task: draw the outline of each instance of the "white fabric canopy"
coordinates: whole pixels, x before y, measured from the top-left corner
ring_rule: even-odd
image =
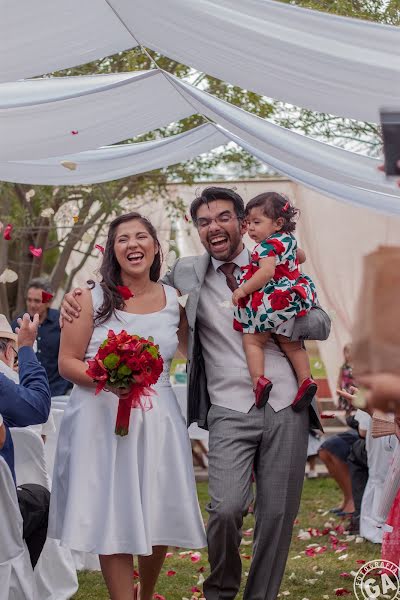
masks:
[[[131,36],[107,3],[103,0],[69,0],[65,2],[61,0],[42,0],[35,2],[28,0],[18,0],[18,4],[11,0],[0,0],[0,82],[11,81],[23,78],[40,75],[86,63],[132,47],[136,45]]]
[[[195,3],[182,0],[87,0],[83,3],[73,0],[67,3],[45,0],[33,5],[26,0],[15,2],[0,0],[2,19],[0,25],[0,82],[36,75],[79,64],[135,46],[138,42],[178,61],[221,79],[264,95],[310,109],[367,121],[377,121],[379,106],[400,104],[400,28],[314,11],[269,0],[199,0]]]
[[[199,0],[192,2],[180,0],[110,0],[112,6],[141,44],[208,74],[263,95],[313,110],[368,121],[378,122],[379,108],[384,105],[396,106],[400,105],[400,28],[314,11],[269,0]]]
[[[105,182],[161,168],[188,160],[228,142],[225,134],[217,130],[213,124],[206,124],[178,135],[154,141],[132,144],[110,146],[66,156],[35,160],[0,162],[0,180],[23,183],[49,185],[70,185]],[[76,170],[69,170],[61,165],[65,161],[76,163]]]
[[[219,134],[215,138],[216,145],[223,143],[223,137],[235,142],[267,164],[295,180],[338,199],[390,214],[400,214],[400,197],[398,189],[375,169],[378,161],[325,144],[275,125],[196,88],[162,71],[155,70],[137,73],[32,80],[0,85],[0,137],[4,143],[0,148],[0,159],[14,162],[0,163],[3,179],[57,184],[64,183],[91,183],[147,170],[193,157],[195,152],[186,136],[162,141],[177,152],[176,156],[164,157],[162,147],[157,143],[145,145],[126,145],[115,148],[102,148],[79,155],[80,151],[88,151],[99,144],[112,143],[199,112],[216,121]],[[60,163],[66,160],[80,165],[75,171],[68,172]],[[199,152],[212,148],[212,138],[208,147],[199,144]],[[73,156],[60,153],[74,148]],[[27,159],[20,169],[16,162]],[[128,165],[134,156],[137,164]],[[83,178],[79,178],[81,161]]]
[[[166,125],[192,114],[196,111],[187,103],[159,70],[142,72],[33,80],[0,85],[0,160],[20,160],[65,155],[93,149],[105,144],[112,144]]]
[[[322,143],[275,125],[194,87],[170,75],[166,75],[178,87],[196,109],[223,126],[222,131],[232,140],[264,162],[293,179],[338,199],[389,214],[400,214],[400,193],[393,183],[386,181],[383,174],[377,171],[378,161]]]

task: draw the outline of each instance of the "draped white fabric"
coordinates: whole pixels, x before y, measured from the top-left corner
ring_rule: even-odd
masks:
[[[0,0],[0,82],[11,81],[23,78],[40,75],[89,62],[135,46],[134,40],[107,3],[103,0],[67,0],[41,0],[35,3],[28,0]]]
[[[355,206],[339,204],[334,200],[299,185],[295,185],[293,191],[295,202],[301,211],[297,232],[299,243],[308,257],[303,269],[315,280],[321,304],[332,316],[332,331],[329,339],[319,345],[322,357],[327,369],[330,386],[333,393],[336,388],[338,370],[343,361],[342,347],[351,340],[352,330],[361,282],[363,256],[376,249],[379,244],[400,245],[400,218],[376,214],[370,210],[361,210]],[[266,181],[266,189],[276,189],[271,186]]]
[[[7,81],[48,72],[82,63],[135,46],[138,42],[176,60],[224,80],[267,96],[314,110],[367,121],[377,121],[379,107],[383,105],[398,105],[400,100],[400,28],[314,11],[269,0],[199,0],[195,2],[184,0],[93,0],[63,2],[44,0],[39,4],[1,0],[2,18],[0,26],[0,81]]]
[[[215,146],[220,145],[224,138],[235,142],[278,171],[308,186],[338,199],[389,214],[400,214],[400,191],[377,170],[375,160],[328,145],[279,127],[192,86],[164,72],[156,70],[131,74],[116,74],[85,77],[74,77],[32,80],[0,85],[0,136],[3,142],[0,148],[0,176],[7,180],[35,183],[91,183],[129,175],[193,157],[195,152],[189,136],[162,141],[177,152],[176,156],[163,157],[162,147],[157,144],[121,146],[117,148],[91,148],[104,144],[113,143],[169,123],[194,113],[199,112],[216,121],[219,134],[215,133]],[[199,152],[211,149],[213,140],[212,135],[207,142],[197,140]],[[76,163],[78,169],[69,172],[60,164],[65,160]],[[134,156],[137,164],[128,165]]]
[[[94,76],[58,78],[24,81],[0,85],[0,160],[17,160],[45,158],[75,153],[118,142],[163,126],[192,114],[196,111],[181,96],[160,71],[153,71]]]
[[[268,0],[199,0],[192,2],[183,0],[114,0],[110,3],[141,44],[204,72],[244,88],[312,110],[368,121],[378,121],[379,107],[383,105],[398,106],[400,102],[400,32],[399,28],[313,11]]]
[[[188,160],[229,142],[224,133],[217,130],[213,124],[206,124],[178,135],[154,141],[132,144],[110,146],[66,156],[35,160],[0,162],[0,180],[23,183],[49,185],[71,185],[109,181],[161,168]],[[66,161],[76,164],[76,170],[69,170],[61,164]]]
[[[194,87],[168,74],[170,79],[199,111],[223,126],[224,133],[232,140],[267,164],[296,181],[341,200],[389,214],[400,214],[400,193],[392,182],[387,182],[384,177],[376,168],[378,161],[325,144],[272,124],[262,119]]]

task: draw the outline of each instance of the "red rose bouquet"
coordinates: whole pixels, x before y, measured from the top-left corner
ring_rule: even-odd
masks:
[[[163,360],[159,352],[159,348],[151,337],[147,339],[136,335],[129,335],[125,330],[117,334],[110,330],[107,338],[101,345],[96,355],[93,359],[88,360],[89,367],[86,372],[97,384],[96,395],[107,386],[127,390],[128,394],[119,400],[115,431],[117,435],[124,436],[128,434],[131,408],[141,408],[146,411],[152,408],[150,396],[153,392],[150,386],[157,382],[163,370]]]

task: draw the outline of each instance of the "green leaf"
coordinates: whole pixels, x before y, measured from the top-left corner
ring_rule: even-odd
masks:
[[[260,319],[259,319],[262,324],[266,319],[267,321],[268,315],[266,314],[261,314],[260,317]]]
[[[150,353],[149,354],[154,358],[157,358],[158,356],[158,351],[155,347],[151,346],[146,350]]]

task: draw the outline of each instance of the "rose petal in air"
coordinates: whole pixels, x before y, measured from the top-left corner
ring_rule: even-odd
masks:
[[[42,248],[39,247],[37,248],[32,245],[29,246],[29,251],[34,257],[39,258],[40,258],[43,252]]]
[[[104,254],[105,248],[99,244],[96,244],[95,246],[95,250],[96,249],[102,254]]]
[[[10,269],[6,268],[2,273],[0,276],[0,283],[11,283],[15,282],[18,278],[18,274],[14,271]]]
[[[11,234],[13,229],[13,225],[11,224],[7,224],[4,230],[3,236],[5,240],[9,241],[10,239],[11,241]]]
[[[47,303],[51,301],[53,299],[53,295],[49,293],[42,290],[42,303]]]
[[[77,170],[76,169],[78,164],[72,161],[61,161],[61,166],[71,171]]]

